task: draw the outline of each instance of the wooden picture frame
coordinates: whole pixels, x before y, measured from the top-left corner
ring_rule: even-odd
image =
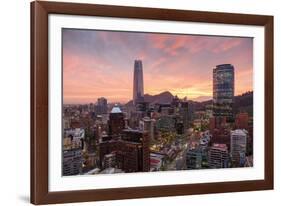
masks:
[[[147,8],[128,7],[70,3],[36,1],[31,3],[31,177],[31,203],[36,204],[44,204],[109,200],[154,197],[215,193],[245,191],[273,189],[274,180],[273,175],[273,87],[273,16],[271,16],[208,12]],[[264,162],[264,180],[255,180],[209,183],[172,185],[125,188],[102,189],[50,192],[48,188],[48,124],[48,111],[49,107],[48,100],[48,36],[48,14],[57,14],[110,17],[157,20],[182,21],[242,25],[250,25],[263,26],[265,29],[265,48],[264,52],[265,62],[265,77],[264,81],[265,97],[264,107],[265,107],[265,130],[264,137],[266,138],[264,149],[265,153]]]

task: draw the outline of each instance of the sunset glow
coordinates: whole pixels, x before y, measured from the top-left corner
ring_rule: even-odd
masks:
[[[126,32],[117,32],[86,30],[63,29],[63,93],[64,103],[85,103],[96,102],[97,98],[102,97],[107,98],[109,102],[127,102],[132,99],[133,91],[133,72],[135,59],[141,59],[143,64],[144,89],[144,93],[154,95],[165,91],[169,91],[174,95],[200,101],[212,98],[212,76],[213,68],[219,64],[232,64],[235,68],[235,95],[253,90],[253,42],[252,38],[247,38],[207,36],[161,34]]]

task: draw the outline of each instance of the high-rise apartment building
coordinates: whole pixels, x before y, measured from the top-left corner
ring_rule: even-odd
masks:
[[[225,117],[229,120],[229,119],[233,119],[233,112],[234,90],[234,69],[233,65],[229,64],[224,64],[220,65],[217,65],[213,70],[213,115],[216,117],[220,117],[224,116]]]
[[[108,125],[109,129],[109,135],[117,135],[121,134],[122,131],[125,127],[125,118],[123,113],[118,106],[114,106],[111,111],[109,115]]]
[[[82,150],[81,148],[73,148],[71,149],[67,149],[63,150],[63,176],[76,175],[80,174],[82,171],[82,165],[83,161]]]
[[[139,126],[142,131],[144,131],[148,132],[149,138],[149,139],[154,140],[155,126],[156,128],[155,123],[156,122],[155,119],[151,119],[150,117],[144,117],[140,122],[140,126]]]
[[[63,146],[63,169],[62,167],[63,172],[63,176],[72,175],[77,175],[81,173],[82,171],[83,156],[82,154],[84,147],[85,130],[80,128],[75,128],[77,129],[64,129]]]
[[[149,140],[149,136],[147,132],[138,130],[126,129],[125,131],[124,129],[121,138],[121,140],[123,144],[123,150],[122,150],[124,155],[123,170],[126,172],[139,172],[137,171],[148,172],[150,169],[150,157]]]
[[[209,167],[212,168],[227,168],[228,166],[229,161],[229,157],[228,150],[226,144],[213,144],[209,151]]]
[[[235,166],[240,166],[241,158],[241,157],[243,158],[244,157],[246,153],[247,143],[247,139],[248,133],[246,130],[238,129],[237,130],[231,131],[230,141],[231,139],[230,147],[230,151],[232,162]]]
[[[143,72],[142,61],[140,60],[135,60],[134,65],[134,72],[133,89],[133,100],[134,104],[137,104],[139,102],[143,102],[144,100],[144,93],[143,76]]]
[[[99,149],[100,159],[103,163],[102,166],[103,170],[107,164],[108,166],[109,164],[108,155],[114,153],[115,157],[114,161],[115,161],[114,165],[118,168],[125,172],[148,172],[150,169],[150,158],[149,141],[149,137],[147,132],[138,130],[124,129],[118,139],[106,139],[99,143]]]
[[[180,115],[181,113],[182,118],[185,131],[186,131],[189,125],[187,124],[189,124],[188,119],[189,119],[188,116],[189,108],[188,110],[189,106],[189,105],[187,101],[183,101],[185,102],[181,102]]]
[[[97,102],[95,106],[94,105],[94,109],[96,113],[96,114],[100,115],[101,114],[106,114],[107,112],[107,99],[103,97],[101,97],[97,99]]]

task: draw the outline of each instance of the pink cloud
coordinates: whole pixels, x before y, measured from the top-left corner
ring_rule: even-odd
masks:
[[[120,69],[116,68],[116,65],[112,65],[105,61],[88,55],[76,55],[69,52],[65,52],[63,56],[63,65],[64,71],[63,75],[64,101],[67,102],[74,102],[80,98],[85,100],[86,96],[95,101],[98,97],[103,96],[113,96],[117,94],[117,92],[119,96],[123,90],[123,96],[127,98],[128,96],[128,92],[131,86],[131,82],[129,82],[130,77],[128,73],[124,72]],[[111,77],[115,76],[115,78]],[[115,97],[112,99],[116,99]]]
[[[154,48],[160,49],[166,53],[172,56],[177,56],[175,55],[179,54],[178,49],[183,48],[187,45],[192,41],[193,37],[189,36],[185,36],[181,35],[170,37],[172,36],[162,35],[151,35],[150,37],[150,41],[151,41]]]
[[[125,33],[115,35],[115,33],[105,32],[101,32],[97,35],[100,39],[99,46],[104,49],[98,51],[98,56],[92,53],[91,49],[83,53],[78,53],[75,49],[70,51],[65,49],[63,55],[64,79],[64,101],[72,103],[77,102],[95,102],[98,97],[105,96],[111,101],[121,101],[125,102],[131,99],[132,95],[133,73],[133,58],[138,58],[143,60],[144,70],[144,87],[145,93],[155,94],[169,90],[175,95],[187,96],[193,98],[212,95],[212,69],[216,64],[225,63],[232,63],[235,67],[235,93],[238,94],[252,89],[252,51],[250,47],[243,48],[243,39],[220,37],[193,36],[157,34],[148,34],[138,42],[136,38],[133,46],[129,47],[129,41]],[[231,49],[240,47],[239,53]],[[122,58],[129,61],[119,61],[115,58]],[[225,55],[228,51],[232,51],[231,55]],[[106,55],[113,55],[112,60]],[[109,44],[108,48],[102,44]],[[144,43],[138,46],[139,42]]]
[[[240,45],[241,44],[241,40],[239,39],[230,39],[232,40],[228,40],[222,43],[217,45],[216,47],[212,49],[213,52],[218,53],[227,51]]]
[[[166,43],[168,39],[169,41],[170,37],[166,35],[150,35],[149,38],[150,42],[152,43],[154,48],[163,49],[166,47]]]

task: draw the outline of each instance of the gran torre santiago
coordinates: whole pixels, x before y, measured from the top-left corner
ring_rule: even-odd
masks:
[[[134,74],[133,91],[133,103],[136,104],[136,103],[144,101],[144,89],[143,78],[143,74],[142,61],[140,60],[135,60],[134,65]]]

